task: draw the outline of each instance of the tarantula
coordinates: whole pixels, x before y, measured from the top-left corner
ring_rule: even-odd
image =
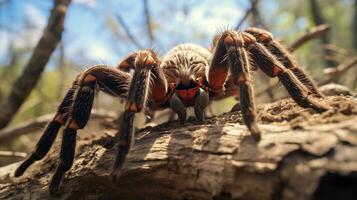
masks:
[[[201,122],[204,118],[204,112],[210,100],[218,99],[223,96],[231,96],[239,94],[241,108],[244,121],[254,139],[259,140],[262,132],[256,122],[256,110],[251,75],[251,70],[261,69],[268,77],[278,77],[296,103],[305,108],[309,107],[319,112],[327,111],[329,107],[321,103],[318,98],[322,98],[314,83],[301,69],[288,51],[272,37],[271,33],[257,28],[249,28],[242,32],[228,30],[218,34],[214,37],[211,51],[194,44],[184,44],[174,47],[161,61],[153,50],[139,51],[130,55],[121,62],[117,68],[109,68],[103,65],[96,65],[79,74],[60,105],[54,118],[47,126],[34,151],[15,171],[15,177],[21,176],[29,166],[46,155],[51,147],[61,126],[64,126],[60,156],[60,160],[49,186],[49,190],[52,194],[59,190],[65,172],[69,170],[73,163],[75,152],[77,130],[85,127],[90,116],[96,88],[108,94],[126,99],[125,108],[120,125],[118,137],[118,152],[113,167],[112,174],[113,178],[122,167],[130,148],[133,135],[133,122],[135,114],[142,111],[146,113],[159,109],[170,108],[177,113],[180,123],[184,123],[186,119],[186,107],[193,107],[196,118]]]

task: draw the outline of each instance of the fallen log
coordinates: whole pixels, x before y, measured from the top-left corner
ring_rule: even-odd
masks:
[[[62,194],[55,199],[357,199],[357,97],[334,96],[328,97],[324,101],[335,109],[321,114],[316,113],[312,110],[298,107],[293,101],[285,99],[274,103],[259,106],[260,125],[264,133],[260,142],[255,142],[243,124],[240,111],[232,112],[206,119],[204,123],[191,121],[182,126],[175,122],[145,128],[138,131],[134,146],[129,154],[119,180],[110,181],[108,177],[115,157],[117,146],[114,141],[115,129],[110,129],[94,138],[90,138],[80,135],[76,158],[73,167],[67,174],[62,187]],[[48,182],[55,168],[60,144],[56,143],[54,148],[44,160],[31,167],[24,177],[15,179],[12,175],[17,163],[0,169],[0,199],[48,199],[49,195],[47,190]]]

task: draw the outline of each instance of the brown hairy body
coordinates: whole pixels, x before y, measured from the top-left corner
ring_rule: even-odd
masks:
[[[265,30],[254,28],[249,28],[243,32],[227,30],[214,36],[212,47],[208,50],[200,46],[192,44],[184,44],[176,46],[161,59],[151,50],[144,50],[133,53],[121,61],[117,68],[109,68],[104,65],[93,66],[84,72],[79,74],[60,105],[52,121],[47,126],[34,151],[15,171],[15,176],[21,176],[35,161],[40,160],[48,153],[61,127],[64,126],[62,144],[60,155],[60,161],[49,187],[51,194],[58,193],[65,172],[69,170],[73,164],[77,130],[84,128],[88,121],[92,107],[96,88],[111,95],[120,97],[126,101],[118,136],[118,151],[111,176],[115,178],[122,168],[130,148],[133,135],[133,124],[135,113],[143,111],[147,114],[151,113],[157,109],[170,108],[176,113],[181,124],[186,123],[186,107],[193,107],[197,121],[203,121],[205,110],[210,100],[240,94],[240,103],[244,122],[255,140],[260,140],[262,133],[257,123],[254,95],[252,84],[251,70],[259,69],[270,77],[277,77],[297,104],[305,108],[311,108],[319,112],[323,112],[331,108],[319,102],[319,98],[324,98],[317,89],[313,82],[298,65],[291,54],[280,44],[274,40],[271,34]]]

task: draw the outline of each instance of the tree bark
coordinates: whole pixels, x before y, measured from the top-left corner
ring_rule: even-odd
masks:
[[[353,25],[352,23],[353,30],[352,34],[353,40],[353,46],[356,52],[357,50],[357,0],[355,0],[354,5],[354,17],[352,21]]]
[[[23,103],[36,85],[40,78],[51,55],[57,46],[61,38],[62,33],[64,28],[64,21],[68,6],[72,0],[55,0],[53,9],[49,18],[47,26],[34,51],[30,59],[19,78],[15,82],[12,88],[11,92],[9,96],[0,106],[0,129],[4,128],[12,119]]]
[[[56,199],[253,199],[356,199],[357,171],[357,98],[336,96],[328,98],[324,101],[335,109],[319,115],[312,110],[299,108],[291,99],[259,106],[260,125],[264,132],[261,141],[257,143],[250,137],[246,127],[242,123],[241,112],[233,112],[206,119],[204,123],[188,122],[183,126],[175,122],[142,129],[138,132],[135,144],[129,154],[120,178],[116,181],[110,181],[108,177],[115,157],[117,146],[114,140],[115,129],[107,130],[107,135],[92,139],[80,137],[76,159],[63,184],[62,195]],[[53,151],[41,162],[37,163],[22,177],[18,179],[11,178],[17,163],[0,169],[0,199],[48,199],[47,185],[58,159],[57,154],[60,145],[57,143]]]

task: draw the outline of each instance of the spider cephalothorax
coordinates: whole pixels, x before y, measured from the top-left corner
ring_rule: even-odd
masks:
[[[45,156],[51,147],[61,126],[64,126],[62,143],[60,155],[60,161],[49,187],[51,194],[59,189],[63,176],[71,167],[74,159],[77,131],[85,126],[89,118],[94,98],[94,93],[97,88],[111,95],[121,97],[126,101],[118,136],[118,152],[114,165],[112,173],[114,177],[124,164],[125,158],[130,148],[133,131],[134,114],[143,111],[147,113],[160,109],[170,108],[176,112],[181,123],[186,122],[186,107],[193,107],[197,120],[203,121],[205,110],[210,100],[219,99],[225,96],[239,95],[243,119],[254,139],[259,140],[262,132],[256,122],[256,115],[252,84],[251,70],[261,69],[268,77],[278,77],[296,103],[305,108],[309,107],[319,112],[327,111],[329,107],[319,102],[317,98],[323,98],[312,81],[298,66],[296,62],[285,48],[272,38],[271,34],[265,30],[254,28],[250,28],[243,32],[233,31],[225,31],[214,37],[213,44],[210,51],[198,45],[186,44],[175,46],[161,61],[154,51],[148,50],[139,51],[130,55],[121,62],[117,68],[109,68],[103,65],[93,66],[79,75],[74,82],[65,97],[52,121],[47,126],[33,153],[16,169],[15,176],[21,176],[31,164]],[[127,72],[134,70],[133,74]]]

